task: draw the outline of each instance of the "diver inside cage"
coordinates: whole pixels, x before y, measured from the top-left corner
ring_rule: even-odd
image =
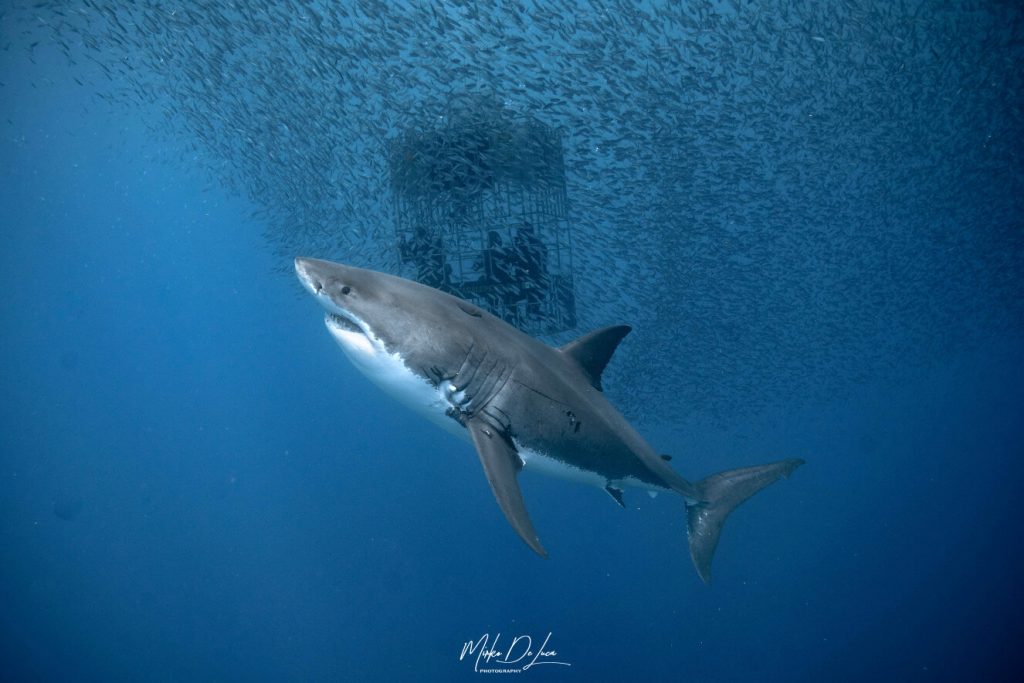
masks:
[[[514,267],[511,254],[504,244],[499,231],[489,230],[487,239],[488,244],[474,265],[475,270],[482,271],[477,281],[477,289],[481,292],[489,310],[509,322],[514,324],[514,302],[513,298],[515,290]]]
[[[541,318],[543,305],[549,288],[548,265],[548,248],[539,237],[532,223],[525,221],[517,231],[513,240],[512,257],[514,268],[514,278],[520,285],[521,300],[526,301],[526,316],[531,321]]]

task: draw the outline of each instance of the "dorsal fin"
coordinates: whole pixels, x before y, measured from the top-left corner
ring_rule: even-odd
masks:
[[[627,325],[618,325],[595,330],[561,347],[561,351],[576,361],[588,377],[595,388],[602,392],[601,374],[621,341],[632,329]]]

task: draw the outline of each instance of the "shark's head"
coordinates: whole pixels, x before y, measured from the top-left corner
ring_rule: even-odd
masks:
[[[408,363],[414,357],[423,364],[434,364],[438,359],[432,357],[438,346],[429,331],[446,330],[450,341],[459,336],[454,324],[458,318],[478,314],[472,305],[421,284],[386,274],[322,260],[307,258],[295,258],[295,267],[299,280],[326,311],[325,322],[328,329],[352,360],[360,364],[370,358],[398,354]]]
[[[462,436],[466,431],[447,415],[453,398],[464,399],[466,394],[456,394],[451,382],[440,382],[445,368],[455,371],[468,361],[473,342],[470,330],[487,320],[487,314],[473,305],[428,286],[386,274],[316,259],[296,258],[295,268],[300,281],[326,311],[325,322],[329,331],[358,369],[387,392]],[[488,373],[478,373],[484,379]]]
[[[388,317],[381,299],[382,289],[379,283],[373,282],[379,274],[357,268],[322,260],[301,257],[295,259],[295,267],[299,280],[325,310],[325,324],[330,332],[349,355],[360,356],[376,355],[386,350],[383,337],[388,331],[381,329]]]

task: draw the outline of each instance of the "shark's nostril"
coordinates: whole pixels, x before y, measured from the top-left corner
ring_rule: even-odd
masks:
[[[314,283],[315,292],[318,294],[322,291],[324,285],[320,282],[318,281]]]

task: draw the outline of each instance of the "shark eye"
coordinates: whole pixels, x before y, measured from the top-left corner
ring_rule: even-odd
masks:
[[[346,285],[341,288],[341,292],[343,295],[347,295],[351,292],[351,288]]]

